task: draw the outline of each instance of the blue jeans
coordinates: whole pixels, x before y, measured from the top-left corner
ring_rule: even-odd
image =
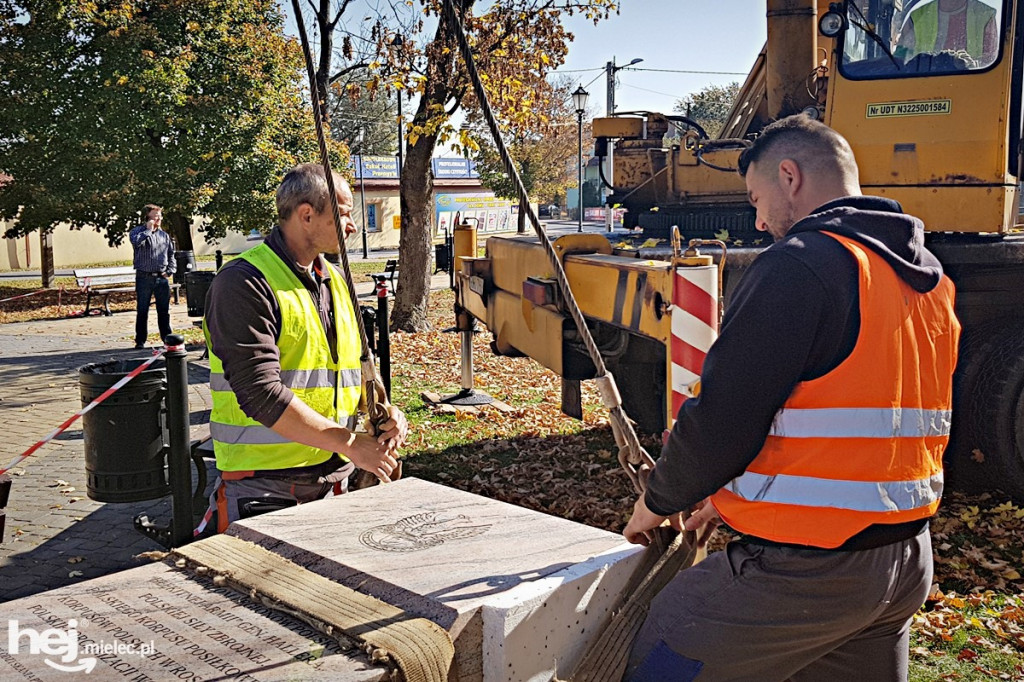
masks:
[[[162,340],[172,333],[169,312],[170,288],[168,279],[161,276],[137,271],[136,276],[137,310],[135,338],[136,345],[145,344],[148,336],[148,321],[149,307],[151,298],[155,298],[159,331]]]

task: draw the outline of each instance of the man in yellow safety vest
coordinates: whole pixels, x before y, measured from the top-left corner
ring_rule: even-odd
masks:
[[[264,242],[225,265],[212,282],[207,300],[204,327],[210,352],[211,432],[221,482],[214,493],[220,531],[234,520],[344,492],[349,474],[357,467],[387,481],[397,465],[396,455],[407,434],[407,422],[401,411],[391,406],[390,418],[375,436],[354,431],[361,393],[361,346],[356,315],[344,279],[320,254],[339,248],[324,169],[316,164],[302,164],[285,175],[276,195],[280,223]],[[342,224],[346,236],[355,232],[352,191],[343,178],[334,176]]]
[[[896,56],[906,60],[920,54],[934,54],[942,52],[966,52],[976,63],[976,68],[982,68],[994,62],[998,52],[998,16],[995,8],[980,0],[927,0],[912,7],[904,23],[897,42]]]

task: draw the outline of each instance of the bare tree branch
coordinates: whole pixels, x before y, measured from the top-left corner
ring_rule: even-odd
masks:
[[[328,78],[328,85],[332,85],[353,72],[369,68],[369,62],[361,62],[347,66],[341,69],[333,75]]]

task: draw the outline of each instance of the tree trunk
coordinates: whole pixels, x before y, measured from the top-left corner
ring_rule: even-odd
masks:
[[[407,148],[401,173],[400,190],[401,232],[399,245],[400,265],[395,304],[391,321],[391,330],[412,332],[429,330],[430,325],[427,319],[431,278],[430,269],[433,247],[433,221],[434,215],[433,178],[431,172],[431,160],[438,136],[437,130],[439,125],[437,109],[448,109],[445,118],[455,110],[450,105],[451,98],[460,99],[462,94],[454,95],[452,89],[457,51],[454,41],[454,33],[443,13],[436,29],[433,43],[434,55],[427,59],[426,90],[420,98],[414,118],[414,127],[424,131]],[[476,0],[455,0],[458,8],[464,14]]]
[[[54,256],[52,242],[52,232],[45,229],[40,229],[40,255],[41,277],[41,286],[45,288],[49,288],[53,286],[54,274]]]
[[[526,212],[523,206],[519,206],[518,214],[517,233],[520,234],[526,234]]]
[[[189,221],[185,216],[178,212],[169,212],[164,223],[164,228],[172,238],[174,242],[176,251],[194,251],[192,238]]]
[[[408,146],[401,171],[400,194],[401,231],[399,244],[400,264],[395,304],[391,319],[391,330],[412,332],[429,330],[430,326],[427,317],[431,279],[430,268],[433,241],[432,236],[433,216],[433,182],[430,165],[432,154],[436,141],[436,136],[424,135],[417,139],[416,144]]]

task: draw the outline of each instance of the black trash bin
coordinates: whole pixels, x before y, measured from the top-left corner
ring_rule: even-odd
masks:
[[[441,272],[450,272],[451,268],[451,257],[450,244],[447,239],[442,243],[434,245],[435,255],[435,267],[434,274]]]
[[[193,251],[175,251],[174,255],[176,262],[176,271],[173,276],[173,282],[177,284],[181,284],[185,283],[187,274],[197,270],[197,263]]]
[[[205,302],[207,294],[216,273],[208,271],[196,271],[188,274],[185,279],[185,287],[187,302],[187,314],[191,317],[203,317],[205,314]]]
[[[102,502],[134,502],[160,498],[171,493],[165,474],[164,440],[160,420],[160,413],[166,389],[166,372],[164,362],[161,358],[82,417],[88,498]],[[132,359],[90,364],[78,369],[83,407],[89,403],[146,360]]]

